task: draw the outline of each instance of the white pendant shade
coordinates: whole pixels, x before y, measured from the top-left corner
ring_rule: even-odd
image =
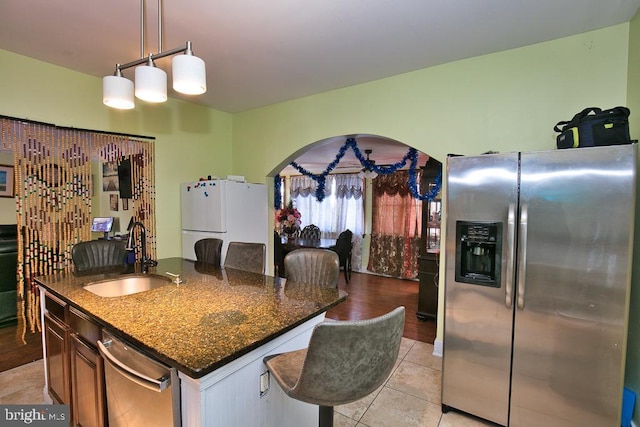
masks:
[[[134,102],[134,85],[132,81],[123,77],[113,75],[103,77],[103,104],[109,107],[119,109],[133,109],[135,105]]]
[[[205,64],[202,59],[190,54],[176,55],[172,61],[173,89],[178,92],[190,95],[198,95],[206,92],[206,77]]]
[[[135,68],[135,96],[140,99],[145,101],[154,103],[165,102],[167,99],[167,75],[163,70],[154,66],[142,65]]]

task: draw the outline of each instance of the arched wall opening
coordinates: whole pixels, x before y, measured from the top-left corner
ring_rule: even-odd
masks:
[[[410,146],[394,139],[384,136],[361,133],[348,135],[338,135],[322,139],[308,144],[291,153],[284,159],[268,174],[268,178],[282,177],[283,185],[274,184],[272,198],[274,202],[274,211],[288,202],[288,197],[284,193],[274,194],[280,190],[288,189],[287,183],[291,176],[300,175],[305,171],[317,175],[357,173],[367,167],[367,157],[381,168],[392,168],[397,167],[398,170],[408,170],[413,166],[416,170],[423,169],[431,157],[426,153],[421,152]],[[365,179],[364,204],[365,215],[364,220],[364,229],[362,241],[362,255],[356,269],[365,273],[369,258],[372,217],[372,199],[370,179]],[[425,193],[424,189],[417,188],[418,192]],[[415,157],[411,156],[411,150],[415,151]],[[404,165],[397,165],[404,160]],[[353,140],[352,145],[347,142]],[[441,162],[435,159],[440,166]]]

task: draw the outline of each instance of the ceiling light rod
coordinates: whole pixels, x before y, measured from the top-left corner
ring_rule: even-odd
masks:
[[[140,35],[140,59],[135,60],[124,64],[117,64],[116,69],[121,71],[125,69],[146,63],[153,60],[162,58],[180,53],[184,53],[188,55],[193,55],[191,40],[186,42],[186,47],[172,49],[165,52],[162,51],[162,18],[163,14],[162,7],[162,1],[158,0],[158,53],[154,54],[145,55],[145,30],[145,0],[140,1],[140,26],[141,30]]]
[[[119,64],[116,65],[116,71],[119,70],[121,71],[135,66],[143,64],[148,63],[149,60],[154,60],[162,58],[180,53],[184,53],[188,55],[192,55],[192,45],[190,41],[186,41],[186,47],[177,48],[154,54],[150,54],[146,57],[140,57],[142,58],[121,65]]]

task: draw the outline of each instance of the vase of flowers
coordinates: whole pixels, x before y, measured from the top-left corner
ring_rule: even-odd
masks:
[[[276,225],[279,230],[280,235],[286,235],[289,241],[290,240],[294,239],[300,228],[301,222],[301,214],[294,206],[292,201],[290,200],[286,207],[276,211],[275,215]]]

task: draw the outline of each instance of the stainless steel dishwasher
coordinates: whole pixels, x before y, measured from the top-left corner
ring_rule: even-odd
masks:
[[[114,337],[109,332],[102,330],[102,340],[98,342],[98,348],[105,361],[105,380],[109,426],[114,427],[125,426],[129,427],[140,426],[181,426],[181,421],[179,380],[177,370],[164,365],[146,356],[128,344]]]

